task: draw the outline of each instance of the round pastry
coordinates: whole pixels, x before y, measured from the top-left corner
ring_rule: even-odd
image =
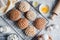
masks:
[[[27,2],[23,1],[25,2],[21,2],[19,6],[19,10],[23,12],[27,12],[30,8],[30,6]]]
[[[20,29],[24,29],[28,27],[28,20],[26,18],[22,18],[18,21],[18,25]]]
[[[29,20],[34,21],[36,18],[36,13],[35,13],[32,11],[28,11],[26,15],[26,16]]]
[[[38,36],[38,40],[52,40],[51,36],[47,34],[43,34]]]
[[[16,21],[20,19],[21,15],[21,12],[15,9],[12,9],[10,12],[10,18],[12,21]]]
[[[25,31],[26,35],[30,37],[31,37],[35,36],[36,32],[36,30],[34,26],[28,26]]]
[[[37,18],[34,22],[35,27],[40,30],[44,29],[46,24],[46,20],[43,18]]]
[[[8,36],[7,40],[19,40],[17,35],[13,34],[12,34]]]

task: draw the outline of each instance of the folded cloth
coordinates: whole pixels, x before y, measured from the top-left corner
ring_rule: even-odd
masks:
[[[5,13],[7,12],[14,7],[16,2],[18,2],[18,0],[0,0],[0,12]]]

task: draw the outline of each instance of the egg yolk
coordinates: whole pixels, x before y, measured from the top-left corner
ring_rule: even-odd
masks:
[[[48,6],[43,6],[41,9],[41,10],[43,13],[47,13],[49,10]]]

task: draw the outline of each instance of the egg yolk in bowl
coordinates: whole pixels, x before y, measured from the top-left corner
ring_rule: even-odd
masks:
[[[41,6],[39,9],[40,12],[43,13],[47,14],[49,12],[49,8],[46,4],[45,6]]]

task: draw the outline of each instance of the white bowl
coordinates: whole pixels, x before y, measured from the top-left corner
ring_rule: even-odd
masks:
[[[8,36],[7,39],[8,40],[19,40],[18,36],[16,34],[12,34]]]
[[[43,6],[47,6],[48,8],[50,7],[46,4],[41,4],[39,7],[39,9],[40,13],[45,14],[46,14],[49,12],[49,8],[47,13],[43,13],[41,10],[41,9]]]

